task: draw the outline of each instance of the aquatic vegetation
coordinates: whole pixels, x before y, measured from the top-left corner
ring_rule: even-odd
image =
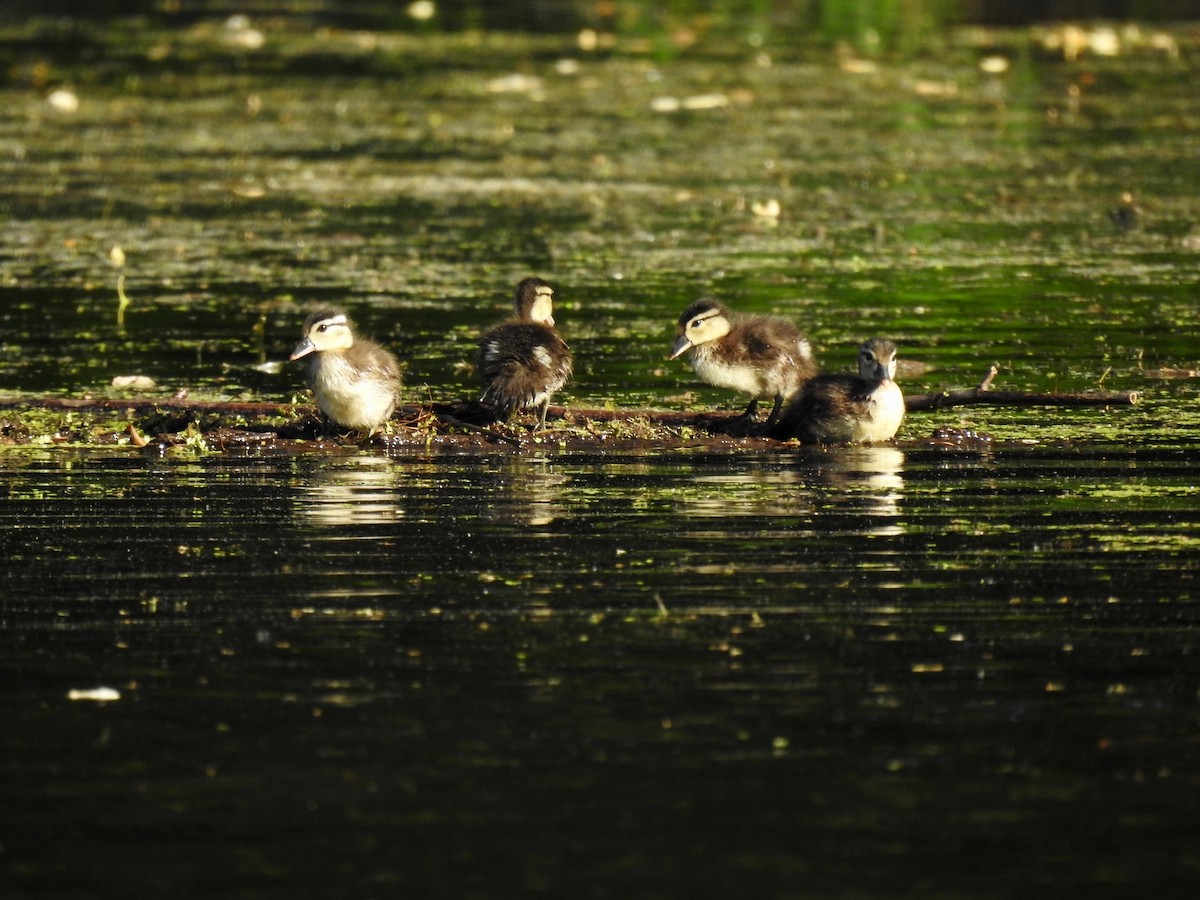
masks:
[[[489,896],[495,893],[726,896],[996,897],[1030,893],[1171,896],[1195,881],[1198,465],[1196,184],[1196,34],[1108,27],[925,32],[910,56],[901,33],[850,18],[837,45],[796,25],[808,4],[724,1],[637,5],[523,3],[522,17],[590,16],[535,33],[489,31],[498,2],[344,6],[277,4],[271,16],[217,14],[203,4],[154,3],[142,16],[0,22],[0,201],[8,217],[0,241],[0,648],[5,690],[3,862],[17,896],[119,894]],[[893,444],[827,448],[720,433],[744,404],[666,361],[677,313],[702,295],[799,323],[827,371],[847,368],[865,335],[887,335],[905,349],[905,395],[973,388],[995,363],[995,391],[1139,391],[1145,401],[1116,407],[966,406],[909,414]],[[576,367],[541,432],[467,415],[480,393],[465,361],[520,277],[551,282]],[[332,304],[408,365],[400,411],[379,436],[323,438],[298,372],[281,364],[307,314]]]

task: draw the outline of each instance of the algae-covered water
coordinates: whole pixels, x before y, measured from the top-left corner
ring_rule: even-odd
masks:
[[[758,12],[726,22],[679,13],[688,29],[582,31],[541,20],[538,34],[278,14],[4,22],[0,93],[0,505],[0,894],[6,898],[523,896],[1192,897],[1200,880],[1200,773],[1198,329],[1199,39],[1193,26],[944,30],[908,54],[835,45],[778,24]],[[700,294],[800,322],[830,369],[850,368],[860,339],[882,333],[900,344],[906,393],[974,386],[994,362],[1005,390],[1141,392],[1137,407],[970,407],[910,415],[893,447],[809,448],[766,442],[658,440],[639,451],[612,433],[462,451],[443,444],[216,451],[198,439],[141,451],[122,437],[123,413],[96,430],[82,413],[13,407],[14,400],[121,396],[113,377],[147,375],[149,396],[281,402],[304,398],[300,373],[283,363],[310,308],[337,302],[406,362],[407,404],[474,398],[468,359],[477,333],[505,313],[512,284],[533,273],[556,285],[556,318],[577,359],[567,407],[712,411],[745,405],[665,358],[679,311]],[[928,440],[945,427],[974,431],[986,439]]]

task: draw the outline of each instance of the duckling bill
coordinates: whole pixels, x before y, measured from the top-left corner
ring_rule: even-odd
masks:
[[[553,288],[540,278],[526,278],[517,285],[514,300],[515,315],[489,330],[478,343],[477,370],[484,387],[481,402],[491,407],[499,420],[506,421],[514,411],[532,408],[539,409],[538,429],[544,428],[552,394],[562,388],[570,378],[573,364],[571,351],[554,327],[553,308]]]
[[[889,340],[875,338],[865,341],[860,347],[858,360],[859,374],[827,374],[810,379],[784,410],[773,436],[784,438],[798,437],[804,443],[838,444],[888,441],[894,437],[904,417],[905,404],[902,392],[894,381],[897,347]]]
[[[292,361],[307,357],[306,374],[307,381],[326,420],[346,429],[366,433],[368,437],[390,418],[395,409],[401,385],[401,368],[395,356],[374,342],[355,336],[351,320],[340,310],[327,309],[312,314],[304,322],[301,339],[290,356]]]
[[[818,367],[809,341],[794,324],[784,319],[771,316],[734,314],[716,301],[705,298],[692,303],[678,319],[676,339],[668,358],[675,359],[691,349],[693,368],[699,378],[710,384],[750,395],[751,400],[742,416],[747,419],[754,419],[759,399],[773,399],[773,407],[766,424],[771,426],[777,421],[783,403],[795,394],[807,380],[818,373]]]

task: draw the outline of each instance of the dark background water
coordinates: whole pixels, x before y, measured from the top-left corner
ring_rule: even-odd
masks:
[[[478,331],[503,313],[512,283],[533,271],[553,281],[578,366],[568,405],[705,409],[740,405],[664,359],[677,313],[700,292],[804,323],[828,367],[843,368],[865,334],[890,334],[911,362],[907,392],[973,385],[992,361],[1011,389],[1139,389],[1146,402],[1124,409],[964,409],[909,417],[896,446],[821,450],[755,445],[566,450],[553,439],[521,449],[208,453],[195,441],[164,454],[50,436],[89,433],[77,415],[3,409],[2,427],[33,421],[36,441],[0,449],[0,897],[69,898],[175,894],[204,897],[582,896],[955,897],[1194,897],[1200,878],[1194,827],[1200,806],[1197,442],[1197,122],[1195,28],[1085,26],[1076,57],[1063,53],[1063,29],[939,30],[846,45],[790,27],[799,5],[667,5],[670,26],[616,17],[610,45],[583,46],[576,22],[534,33],[379,20],[378,5],[251,10],[179,5],[133,19],[7,18],[0,97],[0,389],[6,398],[111,394],[114,375],[152,374],[162,395],[279,400],[302,395],[299,373],[280,363],[309,307],[338,301],[409,364],[407,401],[472,396],[466,360]],[[945,450],[925,440],[945,425],[994,435],[976,450]],[[117,327],[117,276],[133,302]],[[70,699],[103,686],[119,700]]]
[[[965,455],[881,449],[734,458],[708,456],[462,459],[369,457],[145,462],[124,456],[44,455],[5,467],[3,653],[5,803],[1,814],[8,897],[74,897],[174,891],[216,897],[573,894],[584,896],[934,896],[1189,895],[1200,873],[1196,848],[1197,570],[1194,454],[1058,451]],[[69,702],[67,691],[103,685],[121,690],[116,703]]]

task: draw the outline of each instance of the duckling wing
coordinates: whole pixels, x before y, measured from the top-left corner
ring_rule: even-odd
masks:
[[[730,334],[738,346],[734,353],[740,353],[750,364],[773,374],[773,380],[779,383],[775,390],[790,394],[805,381],[819,373],[809,341],[794,324],[785,319],[773,317],[755,317],[738,323]]]
[[[382,383],[395,383],[398,392],[400,386],[402,373],[399,362],[393,354],[377,344],[359,340],[349,351],[349,358],[354,367],[361,372],[363,376],[372,378]]]
[[[795,437],[806,443],[843,443],[853,439],[853,423],[866,412],[866,396],[862,389],[861,380],[858,376],[836,374],[819,376],[808,381],[797,396],[788,406],[781,417],[776,433],[783,437]]]
[[[854,375],[821,375],[808,381],[794,401],[787,407],[774,434],[783,437],[796,437],[806,443],[844,443],[884,441],[894,437],[904,415],[904,403],[902,395],[894,382],[867,379]]]
[[[477,368],[484,387],[483,401],[494,406],[499,414],[506,416],[514,410],[541,403],[566,383],[572,372],[572,355],[566,344],[553,328],[536,323],[507,322],[489,331],[480,342],[477,357]]]

